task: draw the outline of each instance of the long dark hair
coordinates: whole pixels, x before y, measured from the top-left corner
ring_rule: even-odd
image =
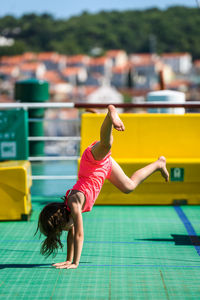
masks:
[[[59,248],[63,248],[63,245],[60,238],[62,233],[62,231],[69,219],[70,212],[68,212],[64,203],[53,202],[46,205],[42,210],[39,216],[38,224],[37,229],[35,235],[38,231],[46,236],[46,238],[42,243],[40,253],[46,257],[47,257],[52,254],[55,257],[57,253]]]

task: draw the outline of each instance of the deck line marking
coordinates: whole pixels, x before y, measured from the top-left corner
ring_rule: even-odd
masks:
[[[161,270],[159,270],[161,278],[163,285],[167,300],[170,300],[167,288],[164,278],[163,274]]]
[[[200,267],[200,266],[193,265],[189,266],[191,265],[157,265],[143,264],[145,265],[139,264],[120,264],[122,265],[118,264],[82,264],[80,263],[79,267],[83,268],[86,267],[117,267],[117,268],[121,267],[140,268],[181,268],[192,268],[199,269]]]
[[[200,256],[200,240],[199,239],[196,232],[191,223],[185,214],[180,206],[174,206],[174,208],[179,217],[184,225],[186,230],[193,245],[198,255]],[[196,243],[199,244],[199,245],[196,245]]]

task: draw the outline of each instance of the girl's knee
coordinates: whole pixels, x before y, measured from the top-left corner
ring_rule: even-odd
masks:
[[[130,194],[133,190],[134,189],[129,189],[127,188],[123,190],[123,193],[128,194]]]
[[[127,182],[124,187],[122,191],[123,193],[128,194],[132,192],[135,188],[136,187],[135,183],[131,180]]]

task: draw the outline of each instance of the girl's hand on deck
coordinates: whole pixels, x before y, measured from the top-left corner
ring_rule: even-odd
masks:
[[[64,261],[66,262],[56,263],[51,266],[58,268],[65,267],[71,265],[71,261]]]
[[[75,264],[72,264],[65,267],[67,269],[75,269],[79,266]]]
[[[68,264],[64,263],[66,264],[61,264],[58,266],[55,267],[58,269],[75,269],[79,266],[78,265],[70,263],[71,264]]]

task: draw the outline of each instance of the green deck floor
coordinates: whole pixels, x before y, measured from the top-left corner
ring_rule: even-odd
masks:
[[[200,235],[200,206],[169,207],[107,206],[97,206],[93,208],[92,212],[83,214],[85,237],[84,246],[79,267],[75,270],[61,270],[51,267],[52,262],[59,262],[65,260],[66,247],[60,251],[55,259],[50,258],[46,260],[39,254],[40,242],[37,237],[33,236],[35,231],[39,212],[46,202],[45,198],[34,197],[32,201],[33,211],[30,222],[0,222],[0,299],[140,299],[151,299],[155,300],[174,299],[200,299],[200,245],[198,235]],[[63,243],[67,236],[63,235]]]

